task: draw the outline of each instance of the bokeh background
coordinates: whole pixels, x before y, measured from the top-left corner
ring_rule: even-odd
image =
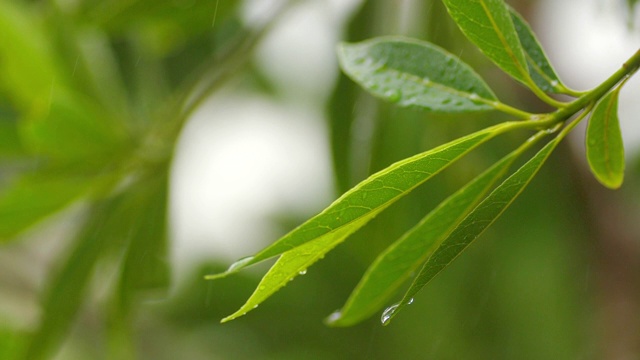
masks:
[[[559,148],[521,197],[485,235],[427,287],[392,325],[383,328],[378,317],[346,329],[326,327],[321,320],[342,305],[373,258],[443,199],[527,137],[524,133],[507,134],[478,150],[389,209],[249,315],[222,326],[218,320],[239,308],[267,269],[261,265],[225,279],[205,282],[203,275],[224,270],[232,261],[255,252],[314,214],[360,180],[396,161],[507,118],[499,114],[438,116],[377,101],[339,73],[334,50],[338,41],[356,41],[383,35],[405,35],[435,42],[470,63],[506,102],[536,113],[550,110],[496,68],[462,37],[439,0],[352,1],[328,0],[116,0],[4,0],[0,10],[0,359],[635,359],[640,357],[640,126],[640,81],[632,79],[622,92],[620,114],[627,153],[626,183],[616,192],[605,190],[590,175],[584,161],[581,130]],[[509,2],[530,21],[565,83],[580,90],[594,87],[617,69],[640,45],[635,0],[514,0]]]

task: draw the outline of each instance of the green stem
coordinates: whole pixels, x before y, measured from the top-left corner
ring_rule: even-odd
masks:
[[[530,88],[537,97],[548,104],[556,108],[564,108],[567,104],[563,102],[556,100],[551,97],[538,87],[538,86],[533,80],[527,72],[526,76],[530,86]]]
[[[624,79],[633,75],[640,67],[640,50],[639,50],[625,62],[620,69],[613,74],[606,80],[598,86],[554,113],[552,117],[557,121],[564,121],[589,104],[596,101],[604,96],[613,88]]]
[[[499,101],[488,101],[484,102],[491,106],[495,109],[504,113],[515,116],[515,117],[523,119],[528,119],[533,118],[534,114],[512,107]]]

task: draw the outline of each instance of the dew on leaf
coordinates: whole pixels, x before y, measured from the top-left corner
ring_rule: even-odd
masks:
[[[341,312],[340,310],[336,310],[327,317],[326,322],[330,324],[335,322],[339,320],[342,316]]]
[[[381,322],[383,325],[387,325],[400,305],[400,302],[392,305],[386,308],[383,312],[381,318]],[[407,302],[408,303],[405,304],[410,305],[414,302],[414,298],[410,298]]]
[[[307,269],[306,269],[299,271],[298,275],[299,274],[300,275],[305,275],[307,273]]]
[[[228,272],[233,272],[244,267],[246,264],[253,260],[253,256],[249,256],[240,259],[232,264],[230,266],[227,271]]]
[[[386,326],[395,312],[399,305],[399,302],[395,304],[390,306],[385,309],[382,314],[381,319],[381,323]]]

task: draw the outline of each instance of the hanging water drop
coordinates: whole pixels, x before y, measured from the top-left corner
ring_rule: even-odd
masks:
[[[336,310],[327,317],[326,322],[329,324],[335,323],[337,321],[342,317],[341,311],[340,310]]]
[[[300,275],[305,275],[307,273],[307,269],[305,269],[300,271],[297,273]]]
[[[396,304],[392,305],[384,310],[381,317],[381,323],[386,326],[395,312],[399,305],[397,302]]]
[[[240,259],[232,264],[228,269],[227,272],[234,272],[246,266],[246,264],[253,260],[253,256],[249,256]]]
[[[414,298],[410,298],[408,302],[406,303],[409,305],[413,304],[414,300]]]

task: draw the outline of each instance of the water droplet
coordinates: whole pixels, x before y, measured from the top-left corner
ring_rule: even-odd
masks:
[[[385,95],[388,99],[388,100],[392,102],[396,102],[400,100],[401,96],[401,92],[399,90],[395,89],[391,89],[386,92]]]
[[[299,275],[305,275],[307,273],[307,269],[306,269],[299,271]]]
[[[234,272],[246,266],[246,264],[253,260],[253,256],[249,256],[240,259],[232,264],[228,269],[227,272]]]
[[[550,80],[550,85],[553,87],[557,87],[559,84],[560,83],[556,80],[552,80],[551,82]]]
[[[406,303],[409,305],[413,304],[414,300],[414,298],[412,298]]]
[[[342,316],[341,312],[340,310],[336,310],[327,317],[326,322],[330,324],[333,323],[334,323],[339,320]]]
[[[381,317],[381,323],[386,326],[395,312],[399,305],[399,303],[395,303],[397,304],[392,305],[384,310]]]
[[[469,95],[469,98],[472,100],[478,100],[480,98],[478,94],[474,93],[473,93]]]
[[[253,310],[254,309],[258,308],[259,305],[257,304],[253,306]]]

